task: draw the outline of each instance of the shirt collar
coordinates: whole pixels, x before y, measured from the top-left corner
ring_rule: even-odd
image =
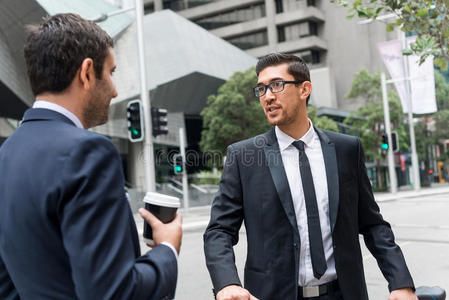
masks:
[[[278,142],[280,150],[282,151],[289,147],[296,140],[287,134],[282,131],[277,125],[275,128],[275,132]],[[299,140],[303,141],[307,147],[313,148],[313,141],[315,136],[315,132],[312,121],[308,119],[310,125],[308,130]]]
[[[81,122],[77,116],[65,108],[57,104],[50,102],[42,100],[37,100],[33,103],[33,108],[42,108],[52,110],[62,114],[69,119],[79,128],[84,129],[84,128]]]

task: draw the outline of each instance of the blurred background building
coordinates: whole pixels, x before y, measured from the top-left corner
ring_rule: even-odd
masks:
[[[297,54],[307,61],[310,67],[313,86],[311,104],[319,108],[318,113],[340,122],[352,111],[364,104],[360,100],[356,103],[345,99],[353,80],[353,74],[364,68],[373,73],[384,69],[376,48],[378,42],[395,38],[395,34],[387,33],[384,24],[380,22],[359,26],[356,20],[346,20],[347,10],[326,0],[145,0],[144,34],[148,75],[147,84],[152,106],[168,110],[169,133],[155,138],[156,159],[179,148],[179,128],[184,127],[188,150],[199,151],[202,126],[201,111],[206,105],[207,97],[212,94],[236,71],[244,71],[256,64],[257,58],[272,52],[284,52]],[[38,23],[44,16],[65,12],[75,12],[87,19],[93,20],[107,13],[134,6],[135,0],[0,0],[0,144],[14,131],[26,109],[32,105],[34,99],[28,84],[23,56],[23,47],[26,35],[25,24]],[[109,18],[98,24],[114,38],[117,71],[114,76],[119,96],[111,102],[110,122],[93,130],[111,138],[121,153],[126,180],[129,186],[137,190],[144,190],[144,180],[142,144],[128,142],[126,107],[129,101],[139,98],[140,86],[135,23],[133,13],[124,13]],[[159,182],[171,174],[168,160],[158,160],[156,175]],[[194,171],[203,167],[200,163]]]

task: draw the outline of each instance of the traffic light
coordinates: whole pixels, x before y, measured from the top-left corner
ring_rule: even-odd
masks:
[[[399,143],[398,136],[397,132],[392,132],[392,151],[394,152],[398,152],[399,150]]]
[[[388,138],[387,134],[385,133],[382,134],[381,149],[386,150],[388,150],[389,149]]]
[[[144,133],[143,129],[144,127],[143,123],[142,106],[140,100],[133,100],[128,103],[127,108],[128,131],[128,137],[131,142],[135,142],[142,141],[144,137]]]
[[[176,154],[173,159],[173,169],[175,174],[179,174],[183,172],[183,159],[181,154]]]
[[[394,152],[398,152],[399,150],[399,144],[397,132],[391,132],[392,142],[392,151]],[[384,134],[383,132],[382,137],[381,149],[386,150],[388,150],[389,149],[388,136],[385,132]]]
[[[152,133],[154,137],[155,137],[162,134],[166,134],[168,133],[168,129],[167,125],[168,125],[167,115],[167,111],[166,109],[156,108],[151,108],[152,128]]]

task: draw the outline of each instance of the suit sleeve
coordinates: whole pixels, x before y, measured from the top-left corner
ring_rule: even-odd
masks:
[[[367,175],[365,164],[365,158],[362,146],[359,139],[357,140],[358,146],[358,158],[359,163],[358,167],[359,177],[359,202],[358,206],[359,218],[359,232],[364,235],[365,244],[372,254],[376,259],[381,271],[388,282],[388,286],[390,291],[401,288],[410,287],[414,290],[414,284],[411,276],[406,264],[405,259],[399,246],[395,243],[395,239],[389,223],[384,221],[373,195],[371,184]]]
[[[211,210],[211,218],[204,235],[204,250],[206,259],[206,263],[211,277],[215,292],[220,291],[223,287],[234,284],[241,285],[235,264],[235,257],[233,247],[238,242],[239,232],[244,216],[243,208],[241,183],[236,151],[230,145],[228,148],[226,161],[220,182],[218,191],[213,202]]]
[[[72,269],[72,276],[77,296],[81,299],[173,299],[177,278],[177,265],[176,258],[169,247],[161,245],[141,257],[135,225],[130,208],[124,193],[124,180],[119,155],[112,143],[100,135],[82,139],[77,147],[70,154],[65,164],[61,187],[61,199],[58,211],[62,238]]]
[[[9,275],[5,265],[0,255],[0,299],[5,300],[18,300],[20,299],[17,291]]]

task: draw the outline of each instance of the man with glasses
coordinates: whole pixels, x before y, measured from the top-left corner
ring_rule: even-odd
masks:
[[[396,244],[389,224],[383,220],[373,196],[372,189],[366,171],[362,147],[358,138],[315,128],[307,115],[306,107],[312,90],[308,68],[301,58],[287,54],[270,54],[260,59],[256,67],[258,82],[254,92],[265,112],[268,121],[273,127],[269,132],[229,146],[219,189],[212,206],[210,222],[204,235],[204,246],[207,264],[218,300],[229,299],[279,299],[364,300],[368,299],[358,234],[363,234],[367,246],[376,259],[389,285],[390,295],[389,299],[416,300],[413,282],[400,249]],[[244,220],[248,247],[243,289],[235,267],[233,247],[238,242],[239,230]]]

